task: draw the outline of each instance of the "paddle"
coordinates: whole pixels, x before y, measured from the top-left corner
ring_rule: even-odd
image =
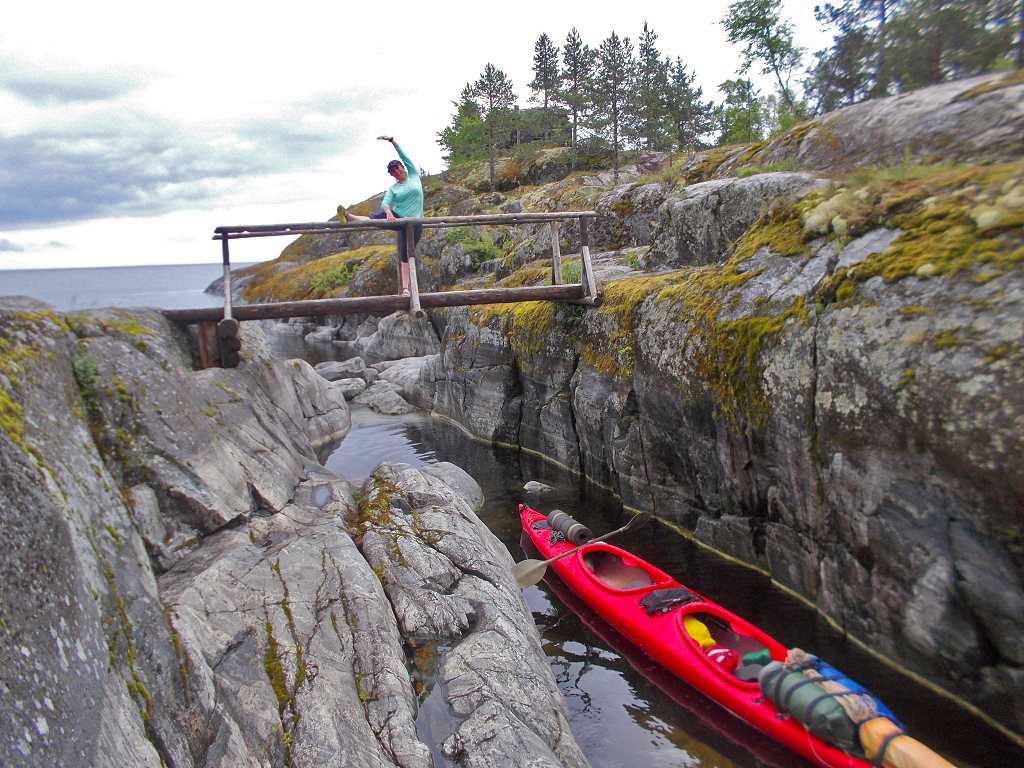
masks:
[[[637,527],[648,520],[650,516],[645,513],[637,513],[625,526],[600,536],[546,560],[527,559],[516,563],[513,569],[513,574],[519,587],[523,588],[537,584],[544,577],[548,565],[572,554],[584,546],[602,541]]]

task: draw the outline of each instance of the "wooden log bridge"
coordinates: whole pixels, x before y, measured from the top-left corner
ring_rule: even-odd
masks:
[[[240,340],[238,336],[239,321],[312,316],[336,316],[355,313],[386,314],[405,309],[422,318],[425,308],[537,301],[561,301],[594,306],[601,302],[590,258],[590,223],[597,215],[592,211],[547,213],[521,213],[409,218],[394,221],[372,220],[349,223],[321,222],[292,224],[216,227],[213,239],[221,241],[223,266],[224,302],[223,309],[216,307],[162,310],[167,319],[184,324],[198,323],[199,357],[203,367],[236,367],[239,363]],[[410,295],[370,296],[253,304],[232,307],[229,241],[246,238],[336,233],[364,229],[385,229],[394,231],[399,244],[404,229],[410,277]],[[548,225],[552,247],[552,285],[419,293],[416,269],[414,229],[417,225],[427,228],[523,224]],[[580,229],[581,278],[579,283],[563,284],[559,237],[562,222],[578,220]]]

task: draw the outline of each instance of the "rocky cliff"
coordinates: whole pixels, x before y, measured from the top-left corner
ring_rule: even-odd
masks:
[[[631,168],[617,186],[605,173],[548,170],[560,179],[481,195],[460,175],[428,185],[428,214],[594,208],[603,305],[597,310],[538,303],[455,310],[433,315],[443,349],[421,380],[425,399],[478,436],[538,452],[616,491],[626,504],[677,522],[697,539],[771,573],[865,645],[929,679],[1018,733],[1024,733],[1024,551],[1024,474],[1016,458],[1024,454],[1024,145],[1024,83],[1014,75],[951,84],[840,110],[759,146],[722,148],[666,161],[653,173]],[[467,228],[429,233],[419,247],[422,286],[539,284],[549,277],[547,228]],[[297,240],[277,263],[250,269],[241,288],[249,299],[311,296],[330,261],[361,260],[331,293],[359,293],[377,276],[386,288],[391,268],[361,233]],[[579,246],[576,232],[562,231],[563,254]]]
[[[101,311],[61,315],[30,301],[6,299],[0,303],[0,520],[6,551],[0,562],[0,685],[7,715],[0,727],[0,764],[15,766],[263,767],[339,765],[426,768],[441,754],[460,765],[584,766],[586,762],[569,732],[564,705],[511,571],[510,555],[473,514],[483,500],[474,481],[452,464],[421,471],[385,465],[360,489],[322,469],[316,447],[346,435],[351,419],[342,390],[301,361],[270,359],[255,326],[245,326],[244,363],[236,370],[195,370],[191,340],[156,312]],[[437,696],[439,711],[452,711],[423,735],[416,722],[419,701]]]

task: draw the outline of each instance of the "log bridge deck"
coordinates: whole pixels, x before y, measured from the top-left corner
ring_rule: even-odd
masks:
[[[386,314],[405,309],[422,318],[424,308],[536,301],[560,301],[594,306],[600,302],[590,256],[590,221],[597,217],[594,211],[548,213],[520,213],[411,218],[390,222],[383,220],[347,223],[323,222],[293,224],[216,227],[213,239],[221,241],[224,273],[224,308],[213,307],[163,310],[165,316],[174,322],[199,325],[199,351],[202,367],[236,367],[239,362],[240,340],[238,336],[239,321],[317,316],[336,316],[355,313]],[[403,227],[410,269],[410,295],[352,297],[232,306],[229,241],[244,238],[336,233],[367,229],[393,230],[399,243]],[[413,231],[418,224],[426,228],[522,224],[547,224],[552,246],[552,285],[422,293],[418,289]],[[581,278],[579,283],[563,284],[559,236],[562,223],[578,220],[580,229]]]

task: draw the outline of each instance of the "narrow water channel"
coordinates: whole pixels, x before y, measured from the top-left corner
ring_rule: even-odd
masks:
[[[757,766],[791,768],[808,764],[650,662],[589,609],[576,601],[553,575],[524,592],[569,711],[574,736],[595,768],[610,768],[629,765],[722,768]],[[764,575],[713,555],[664,525],[655,523],[616,542],[759,626],[789,646],[799,646],[826,659],[875,692],[901,717],[911,733],[961,766],[1014,766],[1024,764],[1020,750],[1004,736],[939,696],[899,674],[843,638],[805,605],[777,588]],[[612,496],[549,463],[528,454],[472,441],[457,427],[424,414],[387,418],[355,405],[351,432],[324,463],[330,470],[354,482],[361,482],[382,461],[410,463],[413,467],[446,460],[466,470],[481,485],[487,500],[479,515],[517,560],[523,559],[516,503],[523,502],[544,511],[560,507],[599,533],[620,526],[628,517]],[[432,688],[432,668],[438,648],[416,649],[421,706],[417,724],[423,738],[431,743],[437,768],[449,764],[441,754],[436,736],[449,715],[442,691]],[[521,489],[529,479],[547,483],[555,490],[541,497],[531,497]]]

